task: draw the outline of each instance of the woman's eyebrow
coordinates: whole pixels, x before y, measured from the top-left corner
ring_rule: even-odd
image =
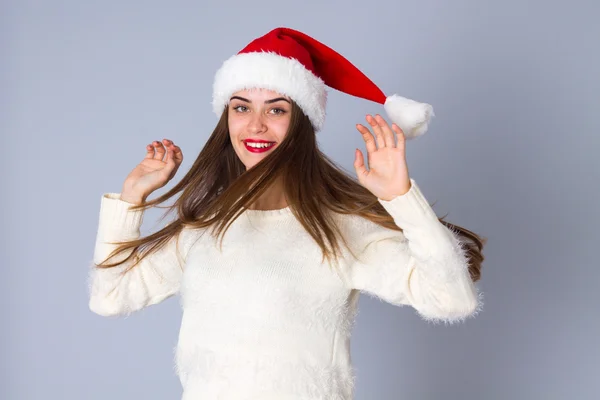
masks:
[[[270,100],[266,100],[265,103],[266,104],[270,104],[279,101],[285,101],[291,104],[290,101],[282,97],[278,97],[280,98],[275,98]]]
[[[236,99],[246,102],[251,103],[251,101],[242,97],[236,96],[232,96],[230,100]]]
[[[291,104],[290,101],[285,98],[281,97],[280,97],[269,100],[267,100],[266,99],[265,104],[270,104],[279,101],[285,101]],[[238,96],[232,96],[230,100],[236,99],[249,103],[251,103],[251,101],[245,98]]]

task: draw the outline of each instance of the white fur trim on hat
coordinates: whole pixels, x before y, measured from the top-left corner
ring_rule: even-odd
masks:
[[[412,139],[421,136],[427,131],[431,118],[435,116],[433,108],[430,104],[420,102],[397,95],[392,95],[387,98],[384,104],[384,108],[390,119],[398,125],[402,130],[406,139]]]
[[[325,120],[327,96],[326,86],[322,79],[316,76],[295,59],[281,56],[271,52],[254,52],[234,55],[224,62],[216,74],[213,86],[212,108],[216,115],[220,117],[228,103],[233,93],[242,90],[258,88],[272,90],[287,96],[294,100],[312,122],[315,131],[320,130]]]

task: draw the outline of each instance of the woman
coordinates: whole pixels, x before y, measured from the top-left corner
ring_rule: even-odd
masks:
[[[148,145],[146,158],[127,176],[121,193],[105,193],[102,198],[97,239],[90,279],[90,309],[100,315],[126,315],[180,293],[183,314],[175,361],[183,389],[183,399],[353,399],[354,375],[350,357],[350,335],[360,292],[367,293],[395,305],[411,305],[426,321],[454,323],[476,314],[482,305],[474,282],[480,278],[483,240],[470,231],[438,219],[414,180],[409,177],[405,156],[405,140],[423,134],[433,113],[430,106],[396,96],[387,97],[353,65],[329,48],[306,35],[290,29],[278,28],[259,38],[223,64],[214,81],[213,107],[221,119],[188,173],[170,191],[150,202],[148,196],[172,179],[183,159],[182,150],[168,139]],[[324,125],[326,86],[381,103],[396,122],[390,127],[381,116],[366,116],[367,126],[356,125],[366,144],[368,169],[362,152],[356,151],[354,164],[358,183],[317,149],[316,132]],[[170,209],[178,212],[175,220],[157,232],[141,239],[140,228],[144,209],[161,203],[181,193]]]

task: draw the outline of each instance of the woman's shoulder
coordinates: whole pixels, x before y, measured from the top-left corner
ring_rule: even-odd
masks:
[[[203,237],[206,232],[206,228],[199,228],[189,225],[184,224],[173,233],[169,234],[169,241],[174,244],[176,244],[177,248],[187,252],[190,248],[199,243],[199,240]],[[163,229],[167,229],[171,224],[179,224],[180,222],[176,221],[172,221],[164,225]]]
[[[179,234],[181,238],[180,240],[189,241],[197,241],[207,233],[209,228],[205,227],[198,227],[191,225],[183,225]]]
[[[354,213],[347,214],[337,213],[333,213],[336,224],[339,228],[341,234],[349,241],[360,246],[363,246],[374,241],[392,238],[405,239],[401,230],[393,229],[384,226],[365,216]]]

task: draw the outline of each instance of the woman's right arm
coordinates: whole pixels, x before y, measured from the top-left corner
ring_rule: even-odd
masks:
[[[150,305],[158,303],[178,292],[183,269],[183,263],[189,249],[191,229],[184,229],[177,235],[171,238],[163,247],[148,254],[132,267],[133,259],[114,267],[104,268],[97,267],[120,245],[109,243],[136,239],[140,237],[140,228],[143,217],[144,210],[129,210],[130,206],[143,203],[153,191],[164,186],[175,174],[183,159],[182,150],[170,140],[164,138],[162,142],[155,141],[146,146],[146,156],[127,176],[121,193],[105,193],[101,200],[100,214],[93,261],[89,275],[89,306],[92,311],[102,316],[126,315]],[[111,258],[108,263],[121,261],[128,257],[134,249],[129,250]]]
[[[175,235],[161,248],[147,255],[135,266],[128,271],[124,272],[133,263],[133,259],[115,267],[99,268],[95,265],[101,263],[118,245],[107,243],[139,238],[144,210],[129,211],[131,204],[121,199],[118,193],[106,193],[102,196],[99,221],[93,260],[89,274],[89,307],[94,313],[104,316],[128,315],[147,306],[158,303],[178,292],[186,256],[192,243],[192,230],[184,228],[179,235]],[[113,257],[108,262],[114,262],[124,260],[134,250],[130,250]]]

